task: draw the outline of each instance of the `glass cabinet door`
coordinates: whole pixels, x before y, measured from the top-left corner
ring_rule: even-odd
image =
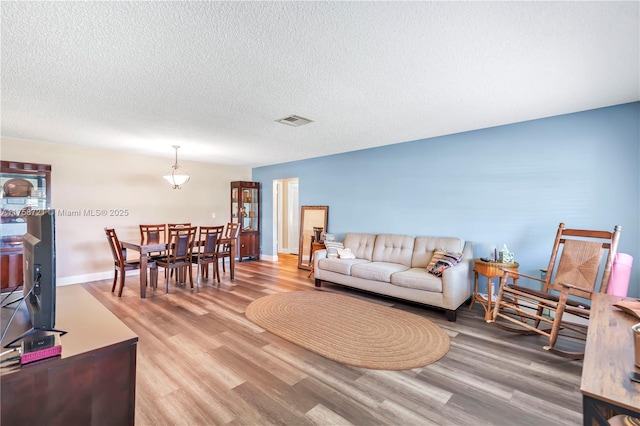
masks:
[[[2,271],[0,279],[0,291],[6,289],[21,285],[23,280],[23,261],[22,250],[23,236],[26,232],[25,216],[30,209],[36,210],[50,208],[50,183],[51,166],[46,164],[27,163],[1,160],[0,165],[0,267]]]
[[[235,223],[239,223],[239,208],[238,195],[239,189],[237,188],[232,188],[231,203],[231,222]]]
[[[49,207],[49,184],[50,166],[46,166],[46,171],[31,170],[23,171],[17,168],[9,168],[10,162],[3,162],[0,177],[0,200],[1,208],[0,247],[8,248],[14,245],[21,247],[23,235],[26,231],[26,224],[22,216],[29,209],[45,209]],[[27,165],[31,166],[41,166],[39,165]]]
[[[258,201],[258,193],[257,189],[247,188],[242,188],[242,205],[240,214],[242,218],[241,225],[241,231],[258,231],[258,220],[259,214],[258,210],[259,206]]]

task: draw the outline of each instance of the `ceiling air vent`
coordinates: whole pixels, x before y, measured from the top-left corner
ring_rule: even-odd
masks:
[[[297,127],[311,123],[314,121],[300,116],[294,115],[292,115],[287,117],[277,120],[278,122],[292,126]]]

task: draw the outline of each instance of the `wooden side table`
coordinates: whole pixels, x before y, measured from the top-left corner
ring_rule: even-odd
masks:
[[[474,265],[475,281],[474,293],[469,308],[471,310],[476,300],[482,305],[485,310],[485,320],[490,320],[491,318],[493,306],[492,305],[493,290],[492,281],[493,278],[499,278],[505,273],[500,269],[506,269],[514,272],[518,272],[519,263],[515,262],[511,263],[493,262],[484,261],[480,259],[475,259]],[[485,298],[478,293],[478,278],[480,274],[487,278],[487,298]],[[518,276],[516,275],[510,275],[515,285],[517,284]]]
[[[312,277],[311,276],[314,272],[314,252],[318,250],[322,250],[326,248],[324,242],[317,242],[313,241],[311,245],[310,256],[311,269],[308,275],[308,277]]]

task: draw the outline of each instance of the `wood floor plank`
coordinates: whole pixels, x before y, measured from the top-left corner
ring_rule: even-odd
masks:
[[[251,361],[256,363],[290,386],[309,376],[307,374],[297,369],[292,369],[290,365],[278,358],[258,349],[245,339],[242,339],[228,331],[225,335],[228,349],[229,348],[236,353],[244,354],[250,354]]]
[[[233,389],[237,394],[250,405],[255,407],[261,416],[261,421],[257,424],[290,425],[310,425],[313,423],[302,413],[291,410],[288,405],[277,400],[270,394],[251,383],[247,382]]]
[[[347,421],[335,413],[325,407],[321,404],[317,404],[313,409],[309,410],[306,414],[309,419],[316,425],[324,425],[345,426],[349,426],[354,425]]]
[[[407,371],[376,371],[341,365],[265,331],[246,319],[243,312],[251,302],[266,295],[286,291],[317,291],[307,271],[297,269],[297,256],[281,255],[277,262],[247,261],[236,263],[236,280],[230,281],[229,270],[221,274],[221,283],[211,279],[202,280],[200,289],[170,286],[170,295],[164,295],[164,289],[148,290],[146,299],[139,299],[138,276],[127,277],[123,297],[111,294],[111,279],[82,285],[139,336],[137,364],[136,425],[395,425],[577,425],[581,423],[581,395],[579,390],[582,362],[567,360],[544,351],[540,337],[515,335],[486,323],[481,306],[459,308],[457,322],[447,322],[443,311],[326,283],[319,291],[339,292],[428,318],[443,328],[452,341],[450,351],[436,363]]]
[[[439,415],[439,411],[432,410],[423,414],[423,413],[406,406],[406,404],[401,404],[392,400],[385,400],[376,412],[385,418],[390,419],[391,424],[400,425],[400,424],[409,425],[415,425],[432,426],[445,424],[446,420]]]

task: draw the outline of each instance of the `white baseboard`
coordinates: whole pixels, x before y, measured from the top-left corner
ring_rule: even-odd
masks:
[[[88,274],[79,275],[64,277],[62,278],[58,277],[56,281],[56,286],[63,286],[105,280],[112,280],[114,275],[114,270],[99,272]],[[260,258],[262,260],[276,262],[278,261],[278,257],[269,255],[261,255]],[[140,274],[139,270],[126,271],[126,276],[135,276]]]
[[[109,279],[112,280],[114,276],[114,270],[104,272],[100,272],[89,274],[78,275],[60,278],[56,278],[56,286],[62,286],[85,283],[89,282],[105,280]],[[134,276],[140,274],[139,270],[126,271],[126,276]]]

